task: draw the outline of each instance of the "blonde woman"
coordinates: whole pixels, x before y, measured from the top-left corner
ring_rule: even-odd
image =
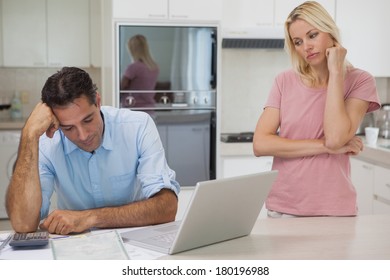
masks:
[[[313,1],[308,1],[295,8],[289,15],[285,24],[285,48],[291,58],[293,69],[280,73],[276,78],[256,128],[253,143],[254,155],[259,156],[274,156],[273,169],[279,170],[279,175],[271,190],[266,202],[269,217],[320,216],[352,216],[357,214],[356,193],[351,181],[349,156],[358,154],[363,148],[363,142],[354,135],[365,114],[379,108],[380,106],[374,78],[369,73],[353,67],[346,59],[347,50],[342,46],[338,29],[333,19],[321,5]]]
[[[121,90],[136,90],[134,91],[145,90],[150,91],[155,89],[159,72],[159,67],[153,59],[150,53],[148,44],[146,38],[142,35],[138,34],[130,38],[128,42],[128,49],[133,61],[126,69],[121,80]],[[138,93],[132,93],[121,96],[121,102],[123,107],[150,107],[155,105],[154,97],[155,93],[151,92],[142,92]],[[132,96],[131,102],[129,102],[129,96]]]

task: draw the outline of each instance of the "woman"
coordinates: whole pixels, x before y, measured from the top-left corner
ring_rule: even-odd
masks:
[[[121,90],[137,91],[142,90],[153,91],[156,85],[159,72],[159,68],[158,66],[151,56],[146,38],[142,35],[138,34],[130,38],[128,42],[128,49],[133,60],[133,62],[128,66],[123,75],[120,86]],[[155,92],[137,92],[139,93],[123,94],[121,96],[121,101],[122,107],[153,107],[155,102],[154,99]]]
[[[274,156],[273,169],[279,170],[279,175],[271,190],[266,202],[269,217],[300,216],[349,216],[357,214],[356,193],[351,182],[349,156],[358,154],[363,148],[362,140],[354,135],[365,114],[380,107],[374,78],[367,72],[353,67],[346,59],[347,50],[341,45],[338,29],[331,17],[323,7],[314,1],[308,1],[295,8],[289,15],[285,24],[285,47],[291,58],[293,69],[283,72],[276,77],[264,110],[258,121],[253,141],[254,155],[259,156]]]

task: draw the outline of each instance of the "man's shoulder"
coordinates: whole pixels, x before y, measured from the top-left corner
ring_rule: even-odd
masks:
[[[118,108],[110,106],[103,106],[102,105],[101,110],[103,114],[105,123],[108,124],[120,124],[145,122],[150,118],[149,114],[146,113],[141,111],[133,111],[129,109],[123,108]]]

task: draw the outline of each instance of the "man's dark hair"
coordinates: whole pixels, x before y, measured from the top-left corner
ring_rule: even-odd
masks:
[[[58,106],[63,106],[73,102],[75,99],[79,98],[83,95],[86,96],[90,104],[96,104],[96,100],[97,88],[95,84],[93,84],[92,80],[87,72],[81,69],[74,67],[63,67],[62,69],[48,78],[42,90],[42,102],[46,103],[51,108]]]

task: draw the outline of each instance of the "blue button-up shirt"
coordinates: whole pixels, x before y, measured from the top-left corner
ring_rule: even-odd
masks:
[[[175,178],[175,172],[168,167],[163,147],[156,127],[150,116],[143,112],[138,112],[110,107],[102,106],[101,111],[104,116],[105,127],[102,144],[93,154],[80,149],[74,144],[59,130],[55,133],[53,138],[48,138],[45,134],[41,136],[39,146],[39,166],[42,196],[41,218],[47,217],[49,211],[50,200],[54,190],[57,194],[57,205],[58,209],[80,210],[123,205],[148,198],[165,188],[173,190],[178,195],[180,187]]]

